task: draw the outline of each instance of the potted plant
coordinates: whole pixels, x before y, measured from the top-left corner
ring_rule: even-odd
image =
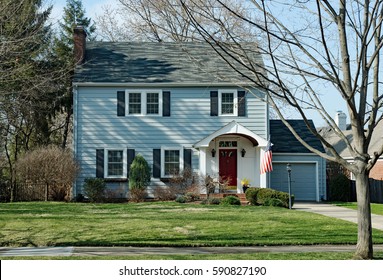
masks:
[[[243,189],[244,194],[246,191],[250,186],[250,180],[247,178],[243,178],[241,181],[241,182]]]

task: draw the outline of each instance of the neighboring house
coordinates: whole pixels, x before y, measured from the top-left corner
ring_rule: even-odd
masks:
[[[353,161],[351,154],[347,147],[346,143],[331,129],[327,127],[328,128],[321,128],[319,131],[324,138],[331,144],[340,155],[340,156],[349,161]],[[374,130],[369,149],[369,153],[372,154],[380,148],[383,144],[383,121],[380,121],[377,125]],[[338,111],[334,119],[336,123],[342,131],[345,136],[352,145],[353,140],[353,136],[352,131],[350,125],[346,125],[346,116],[342,111]],[[383,180],[383,157],[381,157],[376,163],[370,172],[370,178],[377,180]],[[351,179],[353,179],[353,175],[351,173]],[[331,153],[327,150],[328,154]]]
[[[200,176],[229,177],[231,185],[237,186],[237,192],[243,192],[240,183],[242,178],[249,178],[252,186],[263,187],[273,186],[274,181],[280,188],[284,187],[284,180],[277,181],[278,175],[283,176],[282,171],[271,172],[271,182],[268,174],[260,174],[260,164],[265,151],[270,133],[269,128],[268,108],[264,91],[243,83],[243,78],[226,64],[208,45],[200,43],[158,43],[150,42],[130,43],[93,42],[85,43],[85,35],[80,27],[75,32],[75,55],[78,63],[74,76],[74,153],[82,169],[75,185],[74,195],[82,192],[82,186],[85,178],[96,177],[104,178],[109,188],[115,191],[116,196],[127,197],[129,167],[135,155],[140,154],[147,160],[152,169],[151,191],[156,187],[164,187],[173,174],[189,167]],[[306,172],[305,162],[315,165],[314,176],[308,181],[304,182],[309,193],[315,192],[315,195],[305,195],[304,188],[295,196],[299,200],[318,200],[325,195],[322,178],[323,174],[319,158],[300,151],[285,154],[276,152],[275,170],[279,170],[279,164],[288,162],[297,163],[294,173]],[[285,134],[285,130],[278,129],[272,139],[277,143],[279,138]],[[255,53],[256,62],[262,63],[261,57]]]

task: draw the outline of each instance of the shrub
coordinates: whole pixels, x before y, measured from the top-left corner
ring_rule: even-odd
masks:
[[[273,199],[277,199],[281,201],[283,203],[283,207],[288,208],[289,206],[289,194],[284,192],[278,191],[268,188],[260,188],[257,193],[257,197],[256,202],[259,205],[265,205],[267,199],[268,200]],[[291,205],[295,204],[294,203],[294,197],[292,194],[291,199]]]
[[[129,193],[130,200],[133,202],[143,202],[147,196],[147,194],[146,189],[136,188],[130,188]]]
[[[146,189],[150,181],[151,177],[151,173],[150,168],[147,162],[143,157],[142,155],[137,155],[134,159],[130,167],[129,178],[129,185],[130,189]]]
[[[75,198],[72,200],[75,202],[84,202],[86,200],[83,194],[79,193],[80,194],[77,194]]]
[[[245,193],[246,197],[246,198],[250,203],[252,205],[257,205],[257,196],[258,192],[260,189],[261,188],[250,187],[252,188],[248,188]]]
[[[282,207],[285,207],[284,202],[283,204],[282,200],[275,198],[267,198],[264,203],[264,206]]]
[[[154,198],[159,200],[162,201],[168,201],[175,200],[177,196],[177,190],[173,187],[165,187],[159,186],[154,189]]]
[[[25,154],[23,157],[19,158],[16,164],[16,169],[18,183],[26,183],[29,185],[35,185],[45,184],[45,201],[50,197],[56,200],[59,199],[69,198],[71,186],[77,175],[79,168],[73,157],[73,153],[69,150],[65,150],[55,146],[50,146],[46,147],[41,147]],[[50,194],[53,190],[54,194]]]
[[[221,201],[221,199],[217,198],[211,198],[209,199],[205,199],[201,201],[201,204],[206,205],[206,204],[211,205],[219,205]]]
[[[170,182],[171,188],[175,190],[176,194],[180,194],[184,195],[189,189],[195,185],[196,181],[198,181],[198,177],[197,175],[193,173],[192,169],[188,168],[186,168],[180,172],[176,174],[175,175],[174,173],[172,178],[170,178]]]
[[[177,197],[175,201],[179,203],[186,203],[187,201],[186,197],[184,196],[181,196]]]
[[[262,205],[264,205],[265,200],[269,198],[277,198],[276,191],[272,189],[268,188],[262,188],[258,191],[257,196],[257,204]]]
[[[185,199],[186,197],[187,202],[193,202],[197,200],[199,200],[199,195],[196,195],[198,194],[191,192],[189,192],[185,194]]]
[[[229,205],[241,205],[240,199],[238,197],[234,196],[227,196],[225,197],[221,200],[220,205],[228,206]]]
[[[105,196],[106,185],[104,180],[100,178],[88,178],[84,180],[83,190],[85,195],[88,197],[91,202],[101,202],[104,200]]]
[[[134,202],[139,202],[144,201],[147,195],[146,190],[151,178],[150,168],[147,162],[142,155],[137,155],[134,159],[130,167],[129,180],[129,190],[130,200]]]
[[[347,176],[343,174],[339,174],[332,179],[329,184],[330,199],[333,201],[345,201],[345,202],[349,201],[351,193],[350,182]]]

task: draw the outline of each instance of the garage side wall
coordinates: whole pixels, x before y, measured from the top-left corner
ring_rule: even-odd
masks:
[[[312,154],[283,154],[273,153],[273,172],[270,173],[270,188],[281,191],[288,192],[288,175],[286,167],[287,163],[291,163],[291,191],[295,196],[295,201],[317,201],[326,200],[326,163],[324,159]]]

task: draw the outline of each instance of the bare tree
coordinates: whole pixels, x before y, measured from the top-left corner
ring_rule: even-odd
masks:
[[[373,250],[369,188],[368,181],[370,171],[383,152],[383,143],[375,150],[369,149],[375,128],[382,119],[382,76],[380,70],[380,59],[382,55],[383,37],[382,31],[383,11],[383,1],[355,1],[339,0],[337,4],[333,1],[293,1],[286,4],[275,1],[251,0],[252,13],[250,17],[239,13],[224,1],[215,1],[217,6],[230,12],[231,16],[247,23],[259,31],[259,36],[254,38],[258,45],[257,49],[247,48],[243,41],[234,36],[210,10],[198,5],[198,1],[180,1],[185,13],[199,33],[223,59],[257,87],[264,89],[268,100],[283,122],[306,148],[326,159],[340,164],[356,177],[358,209],[358,239],[355,256],[359,258],[368,259],[373,257]],[[301,116],[310,130],[323,144],[328,149],[329,155],[309,146],[289,124],[275,101],[282,98]],[[317,132],[308,121],[307,113],[310,109],[316,111],[346,145],[352,157],[352,161],[342,158],[330,143]],[[348,110],[354,140],[352,144],[337,125],[326,107],[325,101],[335,95],[340,96]],[[221,38],[210,32],[212,23],[223,28],[230,40],[223,42]],[[263,55],[264,63],[254,60],[254,52]],[[209,18],[209,26],[205,26],[201,18]],[[325,87],[327,91],[320,91],[321,87]]]
[[[191,20],[187,15],[180,2],[176,0],[119,0],[118,8],[114,9],[109,6],[104,6],[104,14],[97,17],[97,22],[99,31],[98,36],[109,41],[125,41],[129,40],[140,41],[201,41],[203,39]],[[220,19],[222,26],[216,26],[208,23],[212,20],[208,17],[195,15],[194,19],[208,27],[213,27],[208,31],[223,40],[229,40],[223,36],[229,35],[224,29],[229,29],[232,36],[244,39],[250,39],[254,36],[251,32],[251,25],[239,19],[232,16],[230,10],[219,8],[215,5],[215,0],[199,0],[197,1],[186,1],[193,9],[202,6],[211,12],[215,17]],[[243,15],[249,15],[245,5],[245,1],[224,1],[230,3],[233,10]]]

